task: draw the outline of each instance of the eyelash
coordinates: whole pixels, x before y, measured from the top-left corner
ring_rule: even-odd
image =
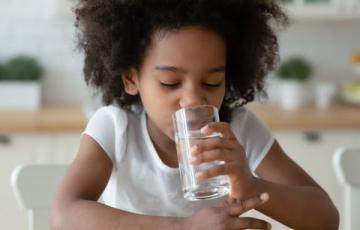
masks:
[[[174,88],[178,86],[179,84],[180,83],[170,84],[165,84],[167,83],[160,82],[161,85],[168,88]]]
[[[180,84],[181,83],[168,84],[161,82],[160,83],[161,85],[168,88],[175,88],[179,86]],[[214,88],[220,87],[222,83],[215,84],[211,84],[203,83],[203,84],[205,87]]]

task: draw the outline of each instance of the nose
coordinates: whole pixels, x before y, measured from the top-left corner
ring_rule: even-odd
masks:
[[[179,103],[180,107],[183,108],[191,107],[201,105],[208,104],[205,93],[200,89],[196,87],[192,87],[191,89],[185,90],[184,91],[180,98]]]

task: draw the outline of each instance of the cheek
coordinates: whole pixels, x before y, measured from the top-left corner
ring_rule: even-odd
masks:
[[[172,140],[174,140],[174,130],[172,118],[172,114],[170,115],[169,115],[165,117],[163,117],[162,124],[164,129],[163,129],[166,135]]]
[[[165,105],[165,103],[161,103],[161,100],[154,100],[156,101],[150,103],[153,103],[153,106],[149,105],[150,104],[144,105],[145,109],[148,114],[152,114],[152,118],[160,130],[167,136],[172,140],[174,140],[174,130],[173,126],[172,117],[173,110],[172,110],[170,105]]]
[[[216,107],[220,108],[223,102],[225,95],[225,88],[222,89],[218,91],[219,92],[212,94],[214,95],[211,95],[212,100],[212,104],[218,106]]]

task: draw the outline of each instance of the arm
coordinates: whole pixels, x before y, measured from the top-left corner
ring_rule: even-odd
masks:
[[[262,192],[268,192],[270,196],[269,202],[256,209],[286,225],[296,229],[317,230],[324,229],[329,230],[338,228],[339,222],[339,215],[337,210],[324,190],[307,174],[285,154],[277,142],[275,142],[261,163],[256,170],[257,175],[261,178],[256,178],[250,170],[243,147],[237,140],[228,123],[221,122],[210,124],[202,129],[203,134],[210,134],[213,132],[218,132],[222,133],[223,138],[217,139],[210,139],[205,142],[199,143],[196,147],[192,149],[193,158],[192,162],[195,166],[205,162],[210,162],[214,160],[221,160],[226,163],[197,173],[197,178],[203,180],[220,175],[228,175],[230,180],[230,203],[234,200],[242,200]]]
[[[205,208],[199,211],[189,218],[160,217],[135,214],[112,208],[97,202],[107,183],[112,170],[112,162],[97,143],[90,136],[84,135],[80,147],[79,153],[63,180],[58,193],[52,210],[51,225],[51,229],[56,230],[66,229],[67,230],[93,230],[104,229],[108,230],[123,229],[130,230],[141,229],[163,229],[176,230],[184,229],[188,230],[209,229],[217,230],[234,229],[268,229],[268,223],[264,221],[253,218],[237,218],[243,213],[264,204],[268,199],[268,195],[264,194],[251,197],[238,204],[234,204],[215,207]]]
[[[180,223],[180,219],[168,217],[157,217],[134,214],[109,207],[99,203],[97,201],[105,188],[111,174],[112,168],[112,162],[102,149],[91,137],[84,135],[81,141],[79,152],[77,156],[64,178],[61,184],[52,209],[51,225],[51,229],[57,230],[64,229],[69,230],[74,229],[79,230],[84,229],[88,230],[109,229],[175,229]]]
[[[325,191],[300,167],[295,163],[286,155],[277,142],[275,142],[267,155],[257,169],[256,172],[259,177],[255,179],[255,191],[267,191],[270,195],[270,201],[256,209],[259,211],[295,229],[338,229],[339,221],[339,215],[336,208]]]

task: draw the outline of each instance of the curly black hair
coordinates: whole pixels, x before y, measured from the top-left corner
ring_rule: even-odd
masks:
[[[86,82],[99,90],[102,95],[103,103],[107,105],[115,102],[121,107],[128,110],[135,104],[142,105],[138,96],[131,96],[126,93],[120,76],[132,67],[140,68],[146,51],[155,32],[162,30],[177,30],[187,26],[201,26],[217,33],[225,40],[227,52],[226,75],[226,94],[220,112],[221,120],[231,121],[231,109],[253,101],[256,93],[264,93],[264,79],[267,74],[274,69],[278,61],[278,40],[275,32],[276,26],[280,27],[288,24],[288,19],[275,0],[80,0],[75,9],[76,19],[75,25],[78,30],[78,44],[80,49],[84,50],[85,56],[84,74]]]

